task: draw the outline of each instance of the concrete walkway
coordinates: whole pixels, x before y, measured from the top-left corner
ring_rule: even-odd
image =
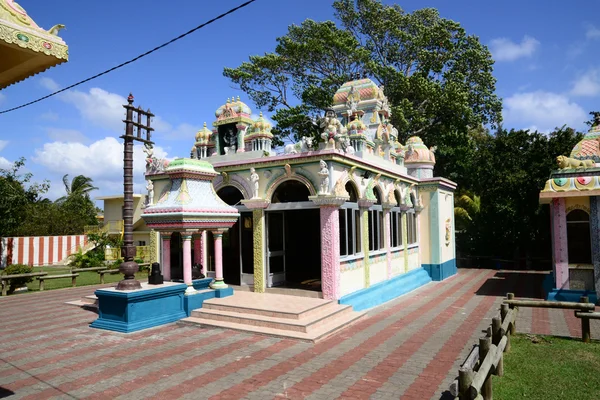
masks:
[[[264,399],[279,398],[302,399],[439,399],[457,374],[459,365],[490,322],[506,292],[515,292],[517,297],[539,297],[543,274],[490,270],[460,270],[458,275],[443,282],[436,282],[370,311],[367,318],[345,330],[315,345],[307,343],[218,329],[206,329],[172,324],[128,335],[92,329],[87,326],[97,317],[95,313],[63,303],[92,293],[98,286],[49,291],[0,298],[0,395],[13,399],[78,398],[117,399]],[[539,309],[521,309],[517,325],[519,331],[580,337],[579,322],[570,311]],[[592,336],[600,340],[600,324],[593,320]]]

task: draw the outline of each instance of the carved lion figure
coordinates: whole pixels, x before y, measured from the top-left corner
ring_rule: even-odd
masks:
[[[592,168],[596,165],[593,160],[580,160],[560,155],[556,159],[558,166],[561,170],[564,169]]]

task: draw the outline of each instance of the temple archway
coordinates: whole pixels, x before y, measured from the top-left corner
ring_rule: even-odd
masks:
[[[271,203],[278,203],[301,202],[307,202],[310,200],[308,198],[311,194],[306,184],[297,180],[292,179],[284,181],[278,185],[275,189],[271,198]]]

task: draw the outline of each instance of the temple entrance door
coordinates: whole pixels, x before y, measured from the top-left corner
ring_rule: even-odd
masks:
[[[267,273],[267,288],[284,284],[285,280],[285,227],[284,212],[268,212],[267,216],[268,252],[267,256],[268,260]]]
[[[171,255],[170,253],[171,271],[171,280],[175,281],[178,280],[183,280],[182,243],[181,234],[178,232],[173,232],[171,236],[170,242],[170,247]]]

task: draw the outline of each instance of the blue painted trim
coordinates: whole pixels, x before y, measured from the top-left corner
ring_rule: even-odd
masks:
[[[95,294],[98,298],[98,309],[99,315],[98,319],[91,323],[90,327],[126,333],[130,333],[176,321],[187,316],[184,307],[184,293],[187,287],[184,283],[137,291],[112,291],[101,289],[96,290]]]
[[[441,281],[450,277],[457,273],[456,259],[452,259],[440,264],[422,264],[422,268],[427,272],[433,281]]]
[[[340,304],[347,304],[352,306],[355,311],[359,311],[374,307],[396,298],[430,282],[431,278],[423,268],[419,268],[409,272],[379,283],[372,286],[352,293],[342,297],[339,301]]]
[[[192,284],[195,290],[201,290],[208,289],[210,284],[214,280],[211,278],[205,278],[203,279],[194,280],[193,279]]]
[[[204,288],[199,293],[187,294],[184,297],[184,308],[187,316],[190,316],[192,311],[199,308],[203,308],[203,301],[214,298],[222,298],[227,297],[233,295],[233,289],[230,287],[223,289],[216,289],[216,290]],[[201,280],[204,281],[208,280],[208,283],[212,282],[212,278]],[[193,285],[195,289],[197,281],[193,281],[194,285]]]
[[[598,299],[597,295],[595,291],[577,290],[557,289],[555,288],[547,293],[547,301],[560,301],[575,302],[579,302],[581,296],[587,296],[590,303],[597,303]]]

